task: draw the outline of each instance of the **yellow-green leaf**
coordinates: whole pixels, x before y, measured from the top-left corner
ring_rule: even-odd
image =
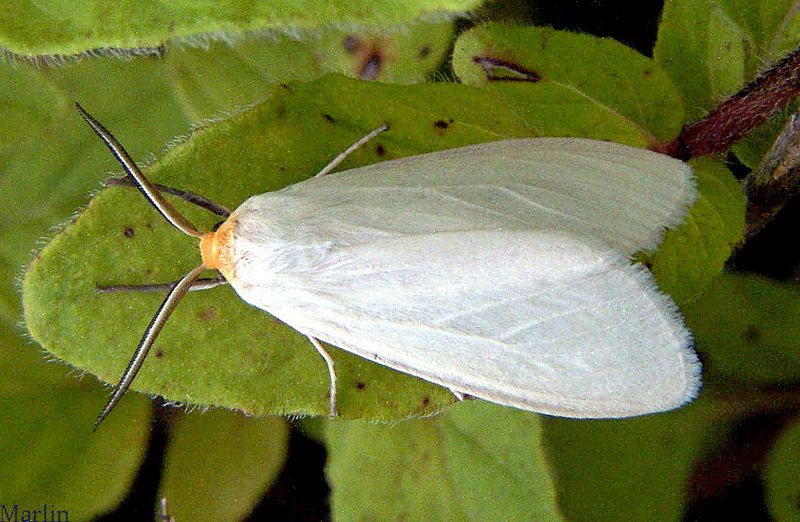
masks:
[[[291,33],[296,30],[331,25],[342,27],[399,25],[413,20],[423,14],[431,18],[453,17],[476,7],[480,3],[476,0],[337,0],[322,2],[311,0],[292,0],[252,1],[226,0],[207,2],[184,0],[165,3],[123,1],[111,4],[100,0],[79,0],[67,3],[14,0],[0,10],[0,46],[18,55],[72,55],[88,51],[102,54],[104,49],[157,49],[166,41],[180,39],[191,45],[201,45],[214,39],[233,41],[239,33],[250,31],[270,31]]]
[[[337,520],[439,520],[462,521],[487,520],[562,520],[541,443],[541,421],[539,416],[479,401],[469,401],[448,409],[445,414],[433,418],[410,421],[390,426],[380,426],[362,421],[328,422],[326,433],[329,455],[326,472],[332,487],[332,513]]]
[[[493,23],[474,28],[460,35],[454,51],[453,68],[464,83],[488,86],[490,95],[503,99],[516,106],[531,127],[546,135],[562,135],[565,131],[579,129],[580,136],[611,140],[644,147],[658,141],[666,141],[675,137],[683,124],[683,107],[679,92],[655,62],[614,40],[542,27],[530,27]],[[501,78],[491,82],[487,75],[487,68],[492,62],[502,64],[493,68],[501,70],[519,70],[525,73],[505,81]],[[558,108],[563,117],[554,119],[541,118],[542,106],[550,110]],[[609,126],[612,121],[616,125],[612,132]]]
[[[53,387],[53,382],[45,381],[43,387],[32,387],[12,393],[0,393],[0,422],[4,426],[0,441],[0,498],[9,510],[16,504],[20,510],[42,510],[43,504],[53,511],[66,511],[70,520],[87,520],[114,508],[125,496],[138,470],[149,434],[150,405],[143,397],[130,397],[120,404],[118,415],[103,427],[104,433],[93,434],[87,420],[92,418],[102,406],[104,398],[88,386]]]
[[[544,441],[561,505],[568,520],[597,522],[626,520],[669,521],[680,520],[683,513],[694,462],[709,434],[712,423],[717,420],[713,404],[701,398],[692,404],[676,411],[633,419],[591,421],[570,419],[546,418],[543,425]]]
[[[674,230],[668,231],[657,252],[648,258],[648,263],[661,288],[672,296],[681,305],[689,302],[705,291],[714,279],[722,270],[734,247],[741,239],[744,230],[745,198],[738,181],[720,161],[702,158],[690,162],[697,176],[699,197],[683,224]]]
[[[800,484],[797,479],[797,471],[800,466],[800,422],[794,420],[784,431],[769,454],[766,464],[765,477],[766,500],[771,514],[777,521],[795,521],[800,520],[800,506],[797,501],[800,496]]]
[[[164,463],[164,475],[158,497],[168,499],[169,514],[179,520],[242,520],[255,507],[266,490],[275,479],[285,460],[288,440],[288,424],[284,419],[275,417],[249,418],[222,410],[213,410],[203,413],[197,412],[176,416]],[[198,480],[198,473],[202,473],[202,480]]]
[[[755,386],[788,385],[800,379],[800,290],[797,286],[750,274],[726,274],[716,279],[706,295],[685,307],[686,320],[695,337],[697,348],[705,357],[708,362],[705,374],[709,379],[737,384],[752,393]]]

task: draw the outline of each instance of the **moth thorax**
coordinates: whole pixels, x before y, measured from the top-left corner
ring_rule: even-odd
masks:
[[[236,220],[232,218],[228,218],[216,231],[209,232],[203,235],[200,243],[202,262],[207,268],[219,270],[229,281],[233,279],[234,275],[234,233],[236,226]]]

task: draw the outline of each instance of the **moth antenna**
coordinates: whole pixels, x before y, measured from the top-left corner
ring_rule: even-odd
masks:
[[[172,204],[168,202],[154,186],[149,182],[123,147],[107,129],[84,110],[80,104],[76,103],[77,109],[83,119],[89,124],[96,134],[100,137],[128,174],[135,182],[137,186],[150,203],[160,212],[165,219],[182,232],[188,235],[201,238],[203,234],[196,229]]]
[[[141,340],[129,364],[123,374],[112,395],[95,422],[93,431],[96,431],[100,424],[114,408],[128,389],[143,363],[149,351],[167,320],[178,304],[181,299],[188,291],[192,284],[202,272],[209,270],[206,266],[201,264],[183,277],[172,289],[162,303],[145,331]]]

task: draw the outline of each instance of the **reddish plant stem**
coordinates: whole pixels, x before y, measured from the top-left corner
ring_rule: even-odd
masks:
[[[777,111],[783,108],[800,93],[800,47],[780,61],[739,92],[726,100],[704,117],[687,125],[673,142],[655,147],[658,151],[684,160],[694,157],[723,153],[732,145],[756,127],[766,121]]]

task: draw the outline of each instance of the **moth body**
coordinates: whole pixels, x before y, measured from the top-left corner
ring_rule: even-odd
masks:
[[[243,300],[272,314],[300,332],[401,371],[488,400],[539,412],[575,417],[623,417],[672,409],[693,398],[699,385],[699,364],[691,346],[691,338],[670,299],[659,292],[650,274],[625,256],[656,245],[663,229],[680,221],[695,193],[690,171],[683,163],[645,151],[591,140],[535,139],[498,142],[392,161],[312,179],[246,200],[217,231],[203,237],[203,264],[221,271]],[[621,205],[642,171],[652,173],[664,169],[661,191]],[[567,163],[585,177],[575,164],[594,171],[599,179],[568,186],[560,172]],[[457,158],[460,169],[447,175],[430,175]],[[513,169],[499,164],[515,155],[522,156]],[[627,171],[619,168],[627,153]]]

